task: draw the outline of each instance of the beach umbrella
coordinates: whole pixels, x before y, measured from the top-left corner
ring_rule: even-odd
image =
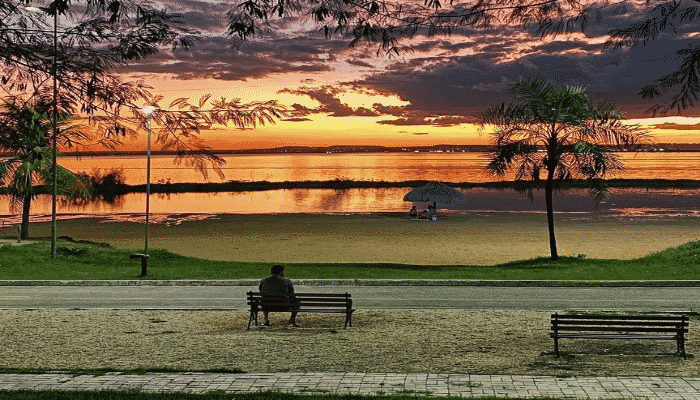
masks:
[[[467,197],[461,192],[445,184],[438,182],[429,182],[428,184],[421,186],[410,191],[404,196],[403,200],[409,202],[433,202],[433,207],[436,207],[436,203],[450,204],[467,200]]]

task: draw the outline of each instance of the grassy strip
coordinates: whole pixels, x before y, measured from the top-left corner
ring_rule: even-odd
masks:
[[[457,266],[386,264],[326,263],[308,263],[286,264],[289,276],[293,279],[472,279],[495,280],[681,280],[697,278],[700,274],[700,241],[695,241],[634,260],[560,258],[556,263],[545,257],[490,266]],[[140,262],[128,258],[135,251],[116,249],[107,245],[82,242],[59,241],[56,259],[51,259],[48,241],[18,246],[0,246],[0,280],[102,280],[135,279],[140,272]],[[268,274],[270,263],[214,261],[182,256],[163,250],[151,250],[149,264],[149,279],[167,280],[182,279],[257,279]]]
[[[184,373],[188,372],[207,373],[243,373],[246,372],[238,369],[229,369],[223,368],[199,370],[173,368],[167,367],[142,367],[131,369],[100,368],[96,369],[77,368],[68,370],[49,370],[41,368],[16,368],[0,367],[0,374],[38,374],[61,373],[67,373],[73,375],[84,375],[101,376],[110,373],[118,373],[138,375],[142,375],[148,373]]]
[[[205,394],[175,393],[145,393],[137,391],[101,391],[97,392],[83,391],[49,391],[45,390],[37,391],[21,390],[23,391],[0,391],[0,399],[5,400],[100,400],[108,399],[113,400],[226,400],[230,399],[243,400],[421,400],[434,399],[435,397],[426,396],[409,393],[401,395],[350,395],[328,394],[297,394],[268,392],[225,394],[220,392],[213,392]],[[491,400],[502,399],[497,397],[479,397],[483,400]],[[441,397],[441,399],[450,400],[455,400],[459,397]],[[553,398],[539,397],[532,400],[544,400]]]

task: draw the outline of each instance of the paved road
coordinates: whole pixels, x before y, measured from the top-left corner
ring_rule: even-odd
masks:
[[[661,288],[647,287],[639,288],[627,287],[609,288],[601,287],[583,288],[561,287],[489,287],[455,286],[306,286],[296,285],[297,292],[348,292],[352,294],[355,306],[359,308],[448,308],[494,310],[536,310],[545,311],[579,309],[626,310],[647,311],[700,311],[700,288]],[[11,286],[1,286],[0,291],[0,308],[62,308],[171,309],[245,309],[245,292],[256,288],[243,286]]]

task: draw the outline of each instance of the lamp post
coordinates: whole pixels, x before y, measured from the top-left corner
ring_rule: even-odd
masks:
[[[146,181],[146,204],[145,227],[145,232],[144,253],[147,257],[148,253],[149,222],[150,208],[150,180],[151,158],[151,119],[153,112],[157,109],[153,106],[146,106],[141,109],[147,117],[146,123],[147,133],[147,158]]]
[[[130,259],[141,259],[141,273],[140,277],[147,277],[147,266],[149,257],[148,250],[149,226],[150,204],[150,176],[151,154],[151,119],[153,112],[157,109],[153,106],[144,106],[141,111],[147,116],[146,125],[148,138],[147,141],[147,158],[146,181],[146,201],[145,228],[144,253],[135,253],[130,255]]]
[[[52,204],[51,241],[51,257],[55,259],[56,253],[57,229],[57,139],[58,133],[57,120],[58,114],[57,61],[57,47],[58,7],[55,8],[53,18],[53,35],[52,58],[52,66],[51,70],[53,91],[52,96],[53,105],[52,120],[53,131],[52,134]],[[24,8],[31,12],[45,12],[38,7],[28,6]]]

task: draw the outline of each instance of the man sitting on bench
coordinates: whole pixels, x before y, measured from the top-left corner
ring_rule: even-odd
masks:
[[[284,277],[285,266],[280,265],[275,265],[271,267],[271,275],[261,280],[259,287],[259,292],[263,295],[278,295],[287,296],[292,300],[294,297],[294,290],[292,282],[287,278]],[[271,326],[269,319],[269,312],[271,311],[276,312],[292,310],[288,324],[294,327],[300,327],[296,322],[297,312],[292,308],[284,306],[263,306],[264,326]]]

